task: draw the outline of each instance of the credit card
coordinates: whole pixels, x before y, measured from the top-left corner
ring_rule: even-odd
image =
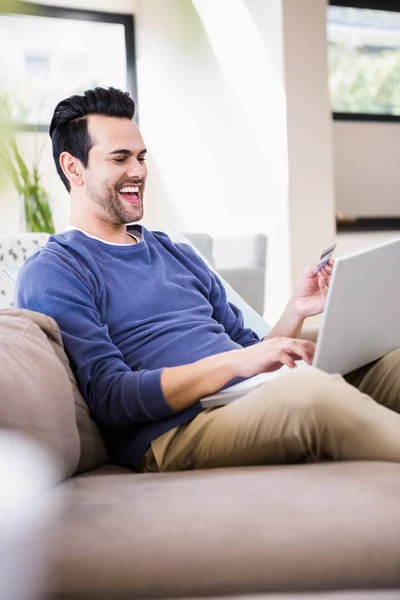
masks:
[[[313,274],[317,274],[323,267],[325,267],[328,262],[331,258],[337,244],[335,242],[334,244],[325,249],[322,253],[320,257],[320,260]]]

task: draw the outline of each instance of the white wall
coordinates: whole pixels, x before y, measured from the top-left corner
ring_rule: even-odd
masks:
[[[301,270],[319,258],[323,249],[333,243],[336,234],[332,140],[332,125],[330,117],[330,104],[328,91],[327,48],[325,31],[326,15],[326,4],[324,0],[303,0],[299,2],[284,0],[283,9],[285,64],[285,73],[287,105],[288,156],[289,164],[289,206],[292,277],[293,281],[297,278]]]
[[[400,123],[354,122],[335,121],[333,126],[334,140],[336,203],[337,209],[346,214],[369,217],[374,216],[398,216],[400,212]]]

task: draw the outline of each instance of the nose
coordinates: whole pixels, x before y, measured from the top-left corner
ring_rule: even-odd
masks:
[[[138,178],[143,179],[147,176],[147,171],[146,164],[142,161],[136,160],[138,159],[133,156],[129,162],[127,173],[128,178]]]

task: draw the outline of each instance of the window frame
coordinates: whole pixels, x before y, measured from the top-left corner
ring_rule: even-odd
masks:
[[[135,39],[135,18],[133,14],[116,13],[61,7],[24,2],[16,2],[8,0],[3,0],[0,15],[23,15],[76,20],[120,24],[124,26],[125,38],[126,67],[127,71],[127,90],[134,100],[137,108],[137,87],[136,64]],[[48,132],[49,125],[41,124],[29,124],[16,121],[15,126],[18,131],[31,131]]]
[[[388,12],[396,12],[400,13],[400,0],[329,0],[329,6],[336,6],[346,8],[352,8],[378,10]],[[400,115],[394,115],[371,113],[360,113],[338,112],[332,111],[332,116],[334,121],[376,122],[400,122]]]

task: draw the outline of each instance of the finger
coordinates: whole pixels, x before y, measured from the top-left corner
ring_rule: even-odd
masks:
[[[314,356],[316,348],[316,343],[311,341],[306,341],[306,344],[303,344],[303,345],[310,356]]]
[[[315,342],[305,339],[300,338],[288,337],[280,336],[282,337],[269,338],[277,344],[288,346],[295,345],[312,349],[316,346]]]
[[[298,342],[301,342],[302,348],[303,346],[305,350],[309,355],[309,356],[313,357],[315,353],[316,347],[316,343],[311,341],[305,340],[298,340]]]
[[[311,356],[313,356],[315,352],[316,344],[312,341],[296,338],[290,339],[289,337],[287,346],[291,351],[295,350],[296,351],[303,351],[307,352]]]
[[[332,272],[332,267],[328,264],[324,266],[323,269],[321,269],[320,273],[331,274]]]
[[[301,345],[298,347],[296,347],[295,351],[299,353],[302,359],[306,361],[309,364],[311,364],[314,357],[316,345],[311,342],[310,342],[306,345]]]
[[[318,279],[318,284],[320,289],[322,293],[326,294],[328,290],[328,286],[324,276],[320,276]]]
[[[294,353],[295,360],[301,359],[305,361],[307,364],[311,365],[312,363],[313,355],[311,355],[305,350],[296,350]]]
[[[295,361],[291,355],[284,351],[280,351],[278,354],[278,361],[284,365],[285,365],[292,369],[293,368],[297,368]]]
[[[323,275],[327,288],[329,285],[329,284],[331,276],[329,272],[324,271],[322,274]]]
[[[294,361],[303,360],[306,364],[311,365],[312,363],[312,356],[311,356],[305,351],[288,351],[288,352],[292,357]]]
[[[302,361],[307,362],[308,365],[310,360],[311,362],[311,359],[309,355],[307,360],[298,354],[296,353],[290,353],[290,354],[297,365],[297,363],[298,361]]]
[[[304,360],[307,364],[311,364],[314,354],[314,347],[306,346],[302,344],[296,344],[294,343],[291,347],[285,348],[285,352],[290,353],[295,359],[298,357]]]
[[[299,338],[283,337],[278,337],[276,338],[271,338],[275,343],[279,345],[281,349],[285,351],[288,349],[291,351],[295,348],[295,349],[302,348],[311,354],[314,354],[316,346],[316,343],[310,340],[303,339]]]

